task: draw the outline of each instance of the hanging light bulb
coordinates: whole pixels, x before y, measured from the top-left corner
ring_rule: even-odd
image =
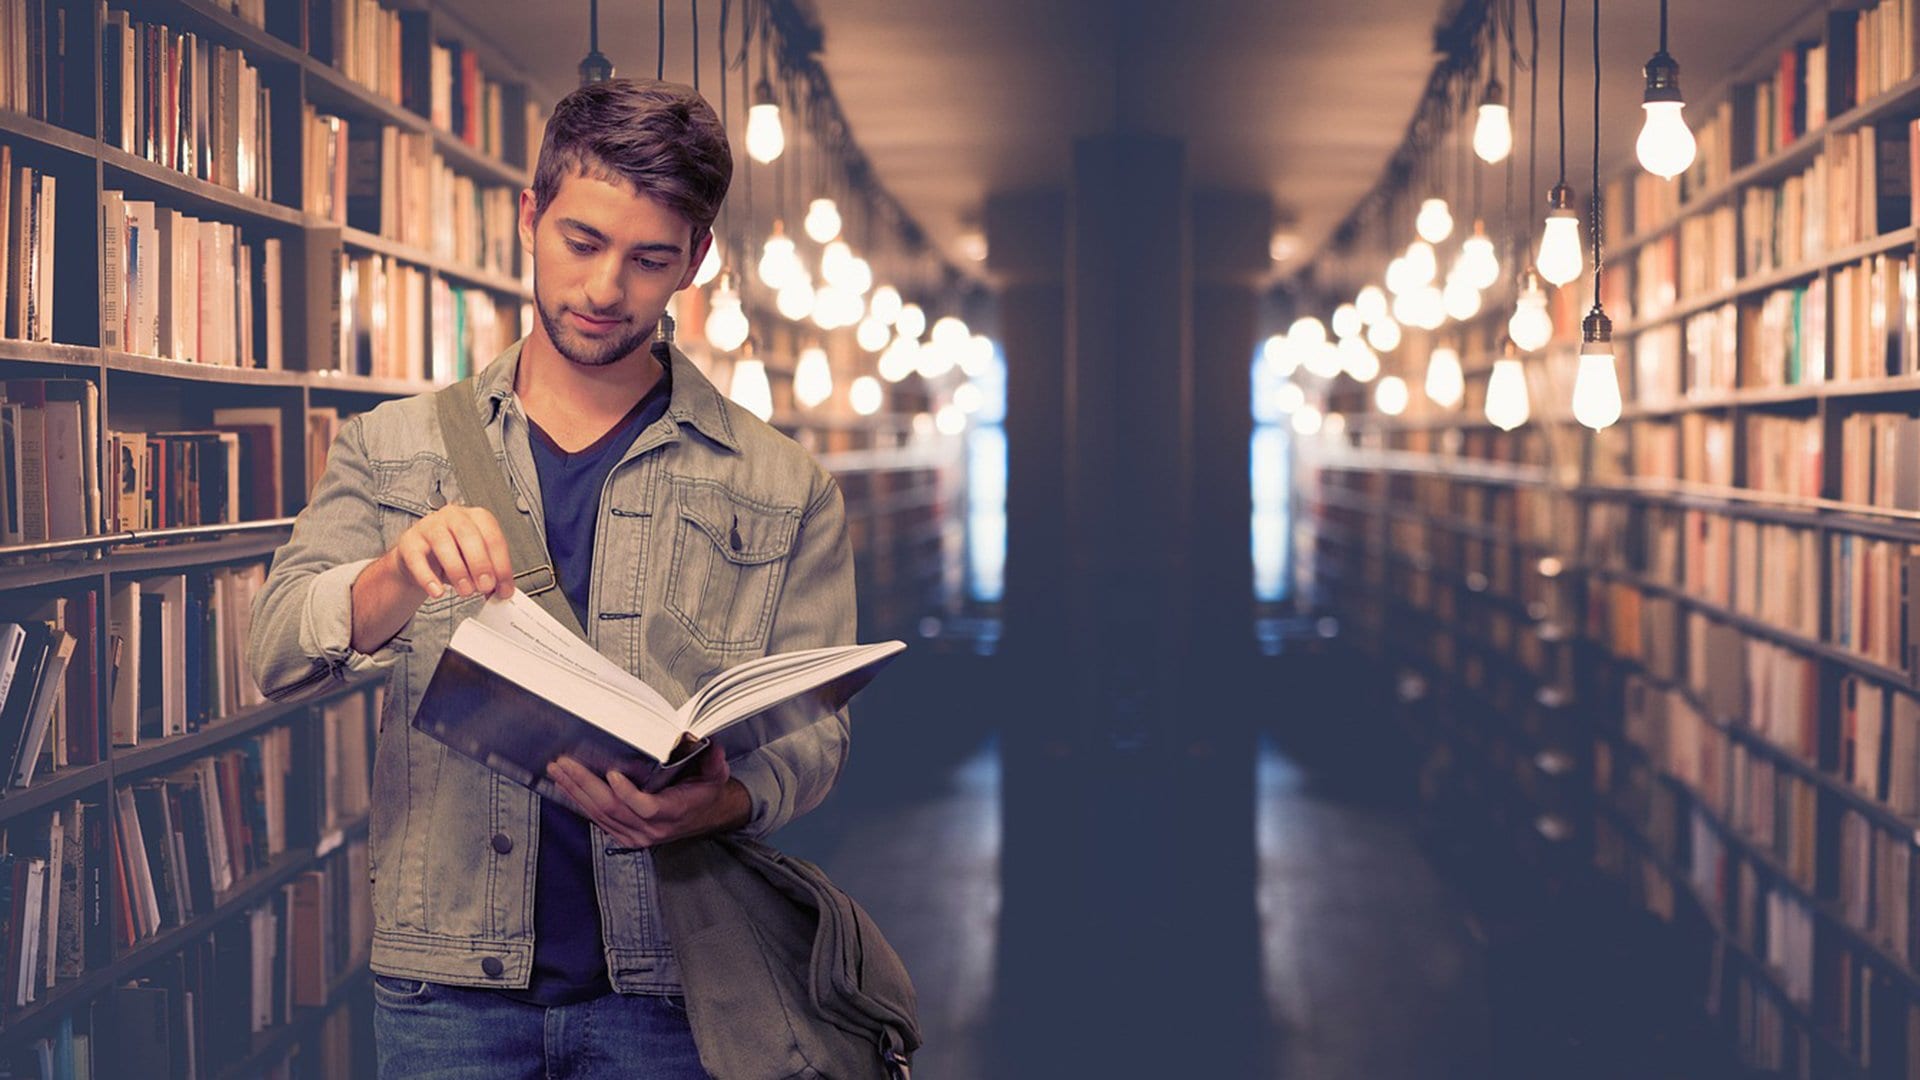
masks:
[[[1297,383],[1290,382],[1282,384],[1274,395],[1275,407],[1283,414],[1293,414],[1305,405],[1305,397],[1304,390]]]
[[[815,291],[810,276],[803,271],[789,278],[776,294],[776,308],[782,316],[794,321],[806,320],[812,313],[815,301]]]
[[[887,324],[873,314],[870,307],[868,316],[861,320],[856,330],[856,342],[864,351],[877,353],[886,347],[891,337],[891,331]]]
[[[696,287],[703,287],[713,281],[719,274],[723,265],[723,260],[719,252],[720,244],[710,241],[692,283]]]
[[[1406,261],[1404,272],[1408,288],[1402,292],[1414,290],[1433,283],[1437,276],[1437,260],[1433,246],[1425,240],[1417,240],[1409,244],[1404,257]]]
[[[883,402],[883,389],[880,382],[872,376],[862,375],[857,377],[849,387],[849,402],[855,413],[862,416],[871,416],[878,412]]]
[[[1451,409],[1459,403],[1464,393],[1464,378],[1458,353],[1451,346],[1441,346],[1434,349],[1430,355],[1424,386],[1427,396],[1442,408]]]
[[[832,330],[857,323],[863,313],[863,303],[859,297],[836,285],[828,284],[820,287],[815,292],[812,315],[816,325],[825,330]]]
[[[1313,436],[1320,432],[1323,422],[1323,417],[1319,409],[1311,405],[1303,405],[1291,415],[1291,424],[1295,432],[1304,436]]]
[[[1540,276],[1555,286],[1564,286],[1581,276],[1584,262],[1580,239],[1580,219],[1573,207],[1573,190],[1563,183],[1555,185],[1550,194],[1549,210],[1535,263]]]
[[[898,334],[905,338],[917,340],[926,330],[927,325],[924,311],[918,304],[908,303],[901,307],[894,321],[894,325]]]
[[[1380,374],[1381,366],[1377,356],[1359,336],[1342,339],[1336,347],[1342,369],[1355,381],[1363,384],[1371,382]]]
[[[795,276],[805,272],[792,239],[785,234],[783,221],[776,219],[769,235],[764,243],[761,257],[757,265],[757,273],[763,284],[777,293]]]
[[[588,54],[578,64],[577,71],[580,87],[614,79],[615,68],[611,61],[598,50],[598,0],[590,0],[590,46]]]
[[[978,414],[985,405],[985,396],[979,387],[968,381],[955,388],[953,402],[964,413],[968,415]]]
[[[1409,279],[1407,259],[1403,255],[1394,257],[1388,264],[1383,277],[1387,290],[1391,292],[1395,298],[1401,297],[1417,285]]]
[[[846,280],[842,285],[855,295],[863,297],[871,290],[873,279],[871,265],[865,258],[854,254],[844,272]]]
[[[1430,197],[1424,200],[1416,218],[1416,231],[1422,239],[1431,244],[1437,244],[1446,239],[1453,231],[1454,222],[1446,200],[1439,197]]]
[[[735,361],[729,388],[729,397],[742,407],[763,421],[770,420],[773,411],[770,385],[763,363],[753,356],[753,348],[749,343],[746,355]]]
[[[1402,334],[1399,323],[1390,316],[1384,316],[1370,324],[1366,335],[1368,343],[1378,353],[1391,352],[1401,344]]]
[[[973,334],[962,351],[959,363],[962,370],[969,378],[979,377],[991,370],[997,358],[997,349],[993,340],[983,334]]]
[[[1509,337],[1522,352],[1534,352],[1548,344],[1552,337],[1553,325],[1545,293],[1536,274],[1530,269],[1526,274],[1516,302],[1516,308],[1508,323]]]
[[[1530,407],[1525,377],[1520,360],[1509,345],[1507,353],[1495,362],[1489,378],[1485,403],[1485,414],[1488,421],[1505,431],[1511,431],[1527,422],[1530,415]]]
[[[1576,420],[1594,430],[1604,429],[1618,420],[1623,409],[1611,340],[1611,323],[1596,305],[1583,322],[1582,344],[1573,394],[1573,410]]]
[[[1375,389],[1375,404],[1384,415],[1397,416],[1403,413],[1409,401],[1409,390],[1404,380],[1398,376],[1388,375],[1380,380]]]
[[[1667,51],[1667,3],[1661,0],[1660,48],[1645,65],[1643,103],[1646,119],[1636,143],[1636,152],[1641,165],[1655,175],[1669,180],[1686,171],[1696,156],[1696,141],[1683,116],[1684,101],[1679,84],[1679,66]]]
[[[1363,322],[1370,326],[1388,316],[1388,305],[1386,295],[1378,285],[1369,284],[1361,289],[1355,299],[1354,306]]]
[[[1463,243],[1461,254],[1456,264],[1456,269],[1475,289],[1484,290],[1491,288],[1500,278],[1500,269],[1498,256],[1492,240],[1487,236],[1483,221],[1475,220],[1473,234]]]
[[[920,344],[913,338],[902,335],[895,338],[894,342],[884,350],[878,362],[877,369],[880,376],[888,382],[897,383],[917,369]]]
[[[832,394],[833,382],[830,362],[824,349],[817,346],[810,346],[801,351],[796,365],[793,388],[795,398],[803,407],[812,408],[827,400]]]
[[[1323,379],[1332,379],[1340,374],[1344,366],[1343,356],[1338,346],[1323,339],[1316,342],[1310,340],[1301,351],[1302,365],[1309,373]]]
[[[1407,315],[1402,319],[1397,311],[1395,316],[1407,325],[1426,330],[1434,330],[1443,325],[1447,318],[1443,293],[1439,287],[1429,284],[1407,294]]]
[[[842,220],[834,200],[823,196],[812,200],[803,223],[807,235],[817,243],[827,244],[838,236],[842,227]]]
[[[894,325],[901,314],[903,305],[901,296],[896,288],[890,285],[883,285],[874,290],[869,302],[869,310],[873,318],[890,327]]]
[[[849,245],[844,240],[836,240],[826,244],[822,252],[820,262],[821,275],[825,283],[844,286],[849,279],[849,271],[854,257]]]
[[[750,107],[746,135],[746,143],[749,156],[758,163],[767,164],[779,158],[784,151],[785,141],[780,109],[774,98],[771,83],[763,76],[755,87],[754,104]]]
[[[936,430],[945,435],[958,435],[965,430],[966,414],[957,404],[950,402],[943,405],[936,411],[935,420]]]
[[[1341,304],[1335,310],[1331,319],[1332,330],[1337,338],[1344,339],[1357,337],[1364,328],[1364,323],[1356,306],[1352,304]]]
[[[1481,303],[1481,292],[1468,281],[1456,266],[1455,271],[1449,274],[1442,298],[1443,306],[1446,316],[1457,321],[1465,321],[1478,313]]]
[[[1503,89],[1497,78],[1490,78],[1481,104],[1478,108],[1473,140],[1474,153],[1484,162],[1492,164],[1505,160],[1511,152],[1513,144],[1509,107],[1505,104]]]
[[[712,296],[704,328],[707,341],[715,348],[725,353],[738,348],[747,340],[750,329],[732,273],[723,273]]]
[[[1287,336],[1283,334],[1275,334],[1267,338],[1262,347],[1262,359],[1280,377],[1290,376],[1299,366],[1298,353]]]
[[[950,342],[943,342],[935,338],[917,350],[915,370],[925,379],[936,379],[945,375],[957,366],[959,358],[957,351]]]
[[[1326,328],[1320,320],[1311,316],[1303,316],[1296,319],[1291,325],[1287,333],[1287,340],[1296,347],[1324,344],[1327,340]]]

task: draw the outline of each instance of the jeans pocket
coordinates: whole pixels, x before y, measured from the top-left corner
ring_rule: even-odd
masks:
[[[372,978],[376,1003],[388,1007],[406,1007],[421,1004],[428,999],[432,984],[427,981],[376,974]]]

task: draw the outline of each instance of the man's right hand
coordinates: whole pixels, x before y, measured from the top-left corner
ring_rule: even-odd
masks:
[[[408,528],[390,550],[375,560],[356,578],[352,588],[352,647],[358,652],[372,652],[389,640],[427,599],[442,596],[448,587],[463,597],[481,593],[503,598],[512,593],[513,575],[507,542],[496,518],[486,508],[448,505],[425,516]]]

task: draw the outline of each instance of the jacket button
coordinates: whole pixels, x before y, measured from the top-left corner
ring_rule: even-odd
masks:
[[[496,833],[491,839],[491,846],[499,855],[506,855],[512,851],[513,843],[510,837],[503,833]]]
[[[490,978],[500,978],[504,972],[504,964],[499,958],[490,956],[482,959],[481,966],[484,974]]]

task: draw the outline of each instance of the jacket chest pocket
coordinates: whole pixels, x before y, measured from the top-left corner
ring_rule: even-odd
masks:
[[[673,551],[666,588],[666,607],[698,643],[712,651],[726,653],[754,651],[763,649],[799,521],[799,509],[750,501],[711,481],[671,478],[675,510]]]

